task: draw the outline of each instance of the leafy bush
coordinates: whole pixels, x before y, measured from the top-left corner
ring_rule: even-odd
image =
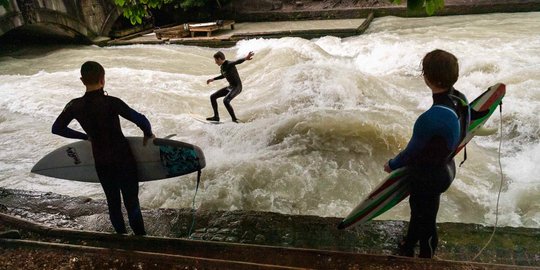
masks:
[[[185,10],[188,10],[192,8],[207,7],[221,7],[223,0],[114,0],[115,4],[120,7],[123,11],[123,16],[130,20],[133,25],[137,24],[141,24],[144,17],[149,16],[149,9],[160,9],[164,5],[170,5],[176,8],[181,8]],[[8,1],[6,0],[0,0],[1,1]]]
[[[444,8],[444,0],[406,0],[407,2],[407,8],[410,10],[418,11],[425,7],[425,10],[428,15],[432,15],[436,12],[434,11],[440,10]],[[392,2],[397,4],[401,3],[401,0],[392,0]]]
[[[0,0],[0,5],[1,5],[6,9],[8,9],[9,5],[9,0]]]

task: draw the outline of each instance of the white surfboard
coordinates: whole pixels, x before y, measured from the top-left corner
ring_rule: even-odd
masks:
[[[205,167],[205,158],[201,149],[194,145],[174,140],[157,138],[150,141],[143,147],[143,137],[127,137],[137,164],[139,181],[149,181],[163,179],[187,174],[193,172],[199,171]],[[60,147],[48,154],[36,163],[30,172],[42,175],[63,179],[78,181],[100,183],[95,169],[95,165],[90,142],[88,141],[80,141]]]
[[[224,124],[227,122],[217,121],[210,121],[206,119],[206,117],[196,114],[191,114],[190,112],[189,116],[198,121],[203,123],[212,124]],[[234,123],[236,124],[241,123],[245,123],[245,121],[238,119],[238,123]],[[232,120],[231,123],[233,123]]]
[[[196,114],[188,114],[189,116],[198,121],[203,123],[210,124],[223,124],[223,122],[219,121],[210,121],[206,119],[206,117]]]

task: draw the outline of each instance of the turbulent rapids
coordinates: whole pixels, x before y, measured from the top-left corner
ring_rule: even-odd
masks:
[[[207,158],[207,167],[203,172],[203,183],[195,204],[203,210],[250,210],[337,217],[344,217],[384,176],[383,163],[405,146],[412,132],[411,126],[418,115],[430,105],[429,93],[420,75],[420,60],[425,53],[436,48],[450,51],[459,58],[461,70],[456,87],[472,99],[496,82],[507,83],[507,93],[503,105],[501,162],[505,178],[501,200],[499,222],[508,226],[540,227],[540,166],[540,122],[537,114],[540,110],[540,13],[521,13],[410,19],[386,18],[376,19],[364,35],[344,39],[329,37],[312,40],[294,38],[245,40],[230,49],[222,49],[228,59],[238,58],[253,50],[256,54],[253,60],[238,66],[244,89],[232,103],[239,118],[248,123],[232,124],[223,105],[219,100],[223,125],[207,125],[193,120],[188,114],[211,115],[210,94],[224,86],[223,80],[206,85],[206,80],[220,73],[212,58],[215,49],[172,45],[101,48],[90,46],[64,47],[52,49],[28,48],[0,57],[0,187],[55,192],[72,196],[82,195],[103,198],[100,185],[59,180],[30,174],[30,167],[45,154],[70,141],[50,134],[51,124],[68,100],[82,95],[84,89],[79,79],[79,67],[85,60],[96,60],[106,68],[106,90],[110,95],[120,97],[149,118],[157,136],[163,137],[176,132],[177,139],[201,146]],[[498,163],[499,134],[491,136],[475,138],[468,148],[468,161],[459,169],[455,182],[442,198],[438,221],[491,224],[495,221],[495,203],[500,179]],[[141,202],[145,208],[189,208],[195,191],[195,175],[189,176],[142,184],[140,194]],[[380,217],[384,219],[408,219],[408,204],[402,204]],[[141,135],[137,127],[123,120],[126,135]],[[488,123],[488,127],[499,127],[500,117],[497,112]]]

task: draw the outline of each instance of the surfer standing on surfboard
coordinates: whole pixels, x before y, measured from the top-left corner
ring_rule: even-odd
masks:
[[[441,50],[435,50],[425,55],[422,61],[422,72],[425,83],[431,89],[433,98],[433,105],[416,120],[411,138],[406,148],[395,157],[387,162],[384,166],[384,171],[389,172],[407,166],[409,170],[411,217],[407,234],[403,241],[399,243],[399,255],[414,257],[416,244],[420,242],[420,251],[418,256],[422,258],[433,258],[438,242],[436,219],[440,201],[440,195],[448,189],[455,176],[455,164],[453,159],[454,153],[460,141],[465,135],[470,118],[470,111],[466,97],[461,93],[453,88],[459,74],[458,60],[455,56],[448,52]]]
[[[210,96],[211,103],[214,114],[212,117],[205,118],[209,121],[220,121],[218,109],[217,99],[221,97],[225,97],[223,101],[225,106],[231,117],[233,122],[238,123],[238,120],[230,103],[242,90],[242,84],[237,70],[236,65],[240,64],[247,60],[251,60],[254,53],[250,51],[245,58],[242,58],[235,61],[230,61],[226,60],[225,55],[220,51],[219,51],[213,55],[215,62],[220,68],[221,75],[207,80],[207,84],[210,84],[211,82],[225,78],[230,85],[217,91]]]
[[[69,138],[87,140],[91,142],[96,171],[106,196],[111,222],[117,234],[126,234],[127,232],[121,209],[121,196],[126,208],[130,226],[135,235],[145,235],[146,233],[139,203],[138,190],[137,166],[128,141],[122,133],[119,116],[124,118],[136,124],[144,133],[143,145],[150,139],[154,137],[150,124],[146,117],[132,109],[128,105],[118,98],[106,95],[103,89],[105,82],[105,70],[98,62],[88,61],[81,66],[81,80],[86,87],[86,91],[84,95],[69,102],[52,126],[52,133]],[[73,118],[77,120],[86,134],[74,130],[68,127]]]

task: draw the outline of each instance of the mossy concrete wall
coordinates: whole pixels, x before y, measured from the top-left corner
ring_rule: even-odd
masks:
[[[193,215],[192,209],[143,209],[143,214],[149,235],[233,243],[239,243],[301,248],[380,255],[395,254],[397,242],[401,239],[407,227],[407,221],[374,221],[356,229],[343,231],[336,228],[340,217],[326,217],[293,215],[265,212],[243,211],[211,211],[199,210]],[[83,197],[70,197],[49,193],[41,193],[13,190],[0,189],[0,212],[34,221],[40,224],[60,228],[68,228],[112,232],[107,213],[107,208],[104,202]],[[475,261],[478,262],[536,267],[540,266],[540,228],[524,228],[500,227],[496,232],[491,243]],[[475,224],[451,223],[439,223],[438,227],[440,240],[436,255],[440,259],[462,261],[470,261],[486,243],[493,231],[492,227]]]
[[[232,18],[238,21],[277,21],[298,20],[331,19],[364,18],[372,11],[376,17],[388,16],[411,17],[428,16],[424,11],[408,11],[405,4],[407,2],[403,0],[401,5],[395,5],[386,0],[376,1],[370,1],[366,0],[364,5],[354,6],[334,5],[336,6],[323,9],[317,9],[309,8],[308,2],[322,2],[315,0],[304,0],[305,5],[294,6],[295,1],[245,0],[232,0],[231,4],[224,9],[223,17]],[[450,15],[480,14],[487,13],[520,12],[540,11],[540,0],[445,0],[445,8],[434,14],[439,16]],[[284,8],[284,5],[292,5],[292,8]],[[281,5],[276,5],[276,1],[282,3]],[[250,5],[245,5],[247,1]]]

